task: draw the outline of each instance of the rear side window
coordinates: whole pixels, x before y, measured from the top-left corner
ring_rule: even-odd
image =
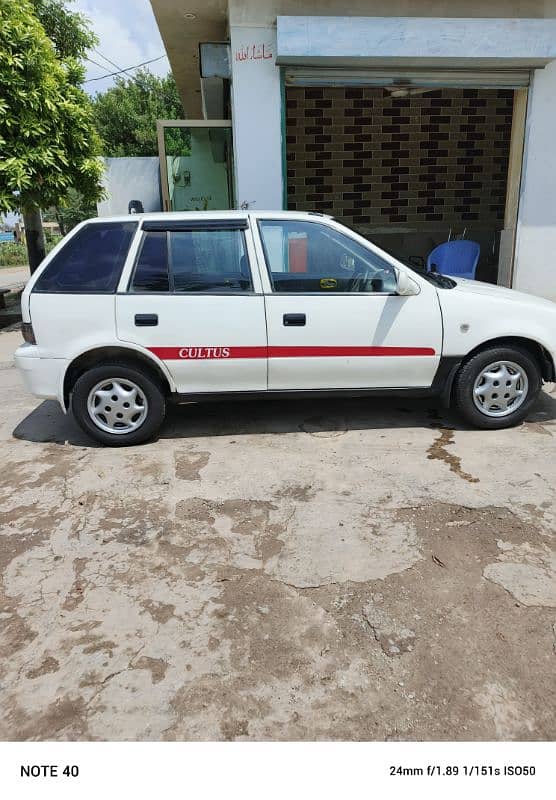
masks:
[[[88,224],[72,236],[48,265],[35,284],[33,291],[55,293],[115,293],[132,238],[137,228],[137,222],[108,222]]]
[[[208,229],[204,230],[163,231],[145,231],[131,284],[132,291],[141,292],[234,293],[252,290],[252,281],[245,248],[244,236],[241,230],[223,230]]]
[[[133,281],[133,290],[143,292],[169,292],[169,281],[167,247],[167,233],[163,231],[145,233],[136,264]]]

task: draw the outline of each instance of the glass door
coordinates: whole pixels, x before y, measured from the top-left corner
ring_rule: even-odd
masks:
[[[230,120],[165,120],[157,122],[158,143],[161,174],[163,206],[164,211],[178,211],[227,210],[234,207],[232,129]]]

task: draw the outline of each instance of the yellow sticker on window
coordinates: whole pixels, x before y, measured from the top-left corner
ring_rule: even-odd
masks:
[[[337,280],[333,278],[322,278],[320,281],[320,288],[323,289],[332,289],[337,288]]]

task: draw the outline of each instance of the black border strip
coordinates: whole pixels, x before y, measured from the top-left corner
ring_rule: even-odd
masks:
[[[248,219],[224,220],[204,220],[190,221],[184,220],[174,221],[168,220],[144,221],[142,225],[142,230],[147,231],[182,231],[205,230],[246,230],[248,227]]]

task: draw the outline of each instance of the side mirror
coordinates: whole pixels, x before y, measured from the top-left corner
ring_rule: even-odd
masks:
[[[420,288],[417,282],[412,279],[405,271],[396,269],[397,289],[397,294],[400,296],[412,296],[420,294]]]

